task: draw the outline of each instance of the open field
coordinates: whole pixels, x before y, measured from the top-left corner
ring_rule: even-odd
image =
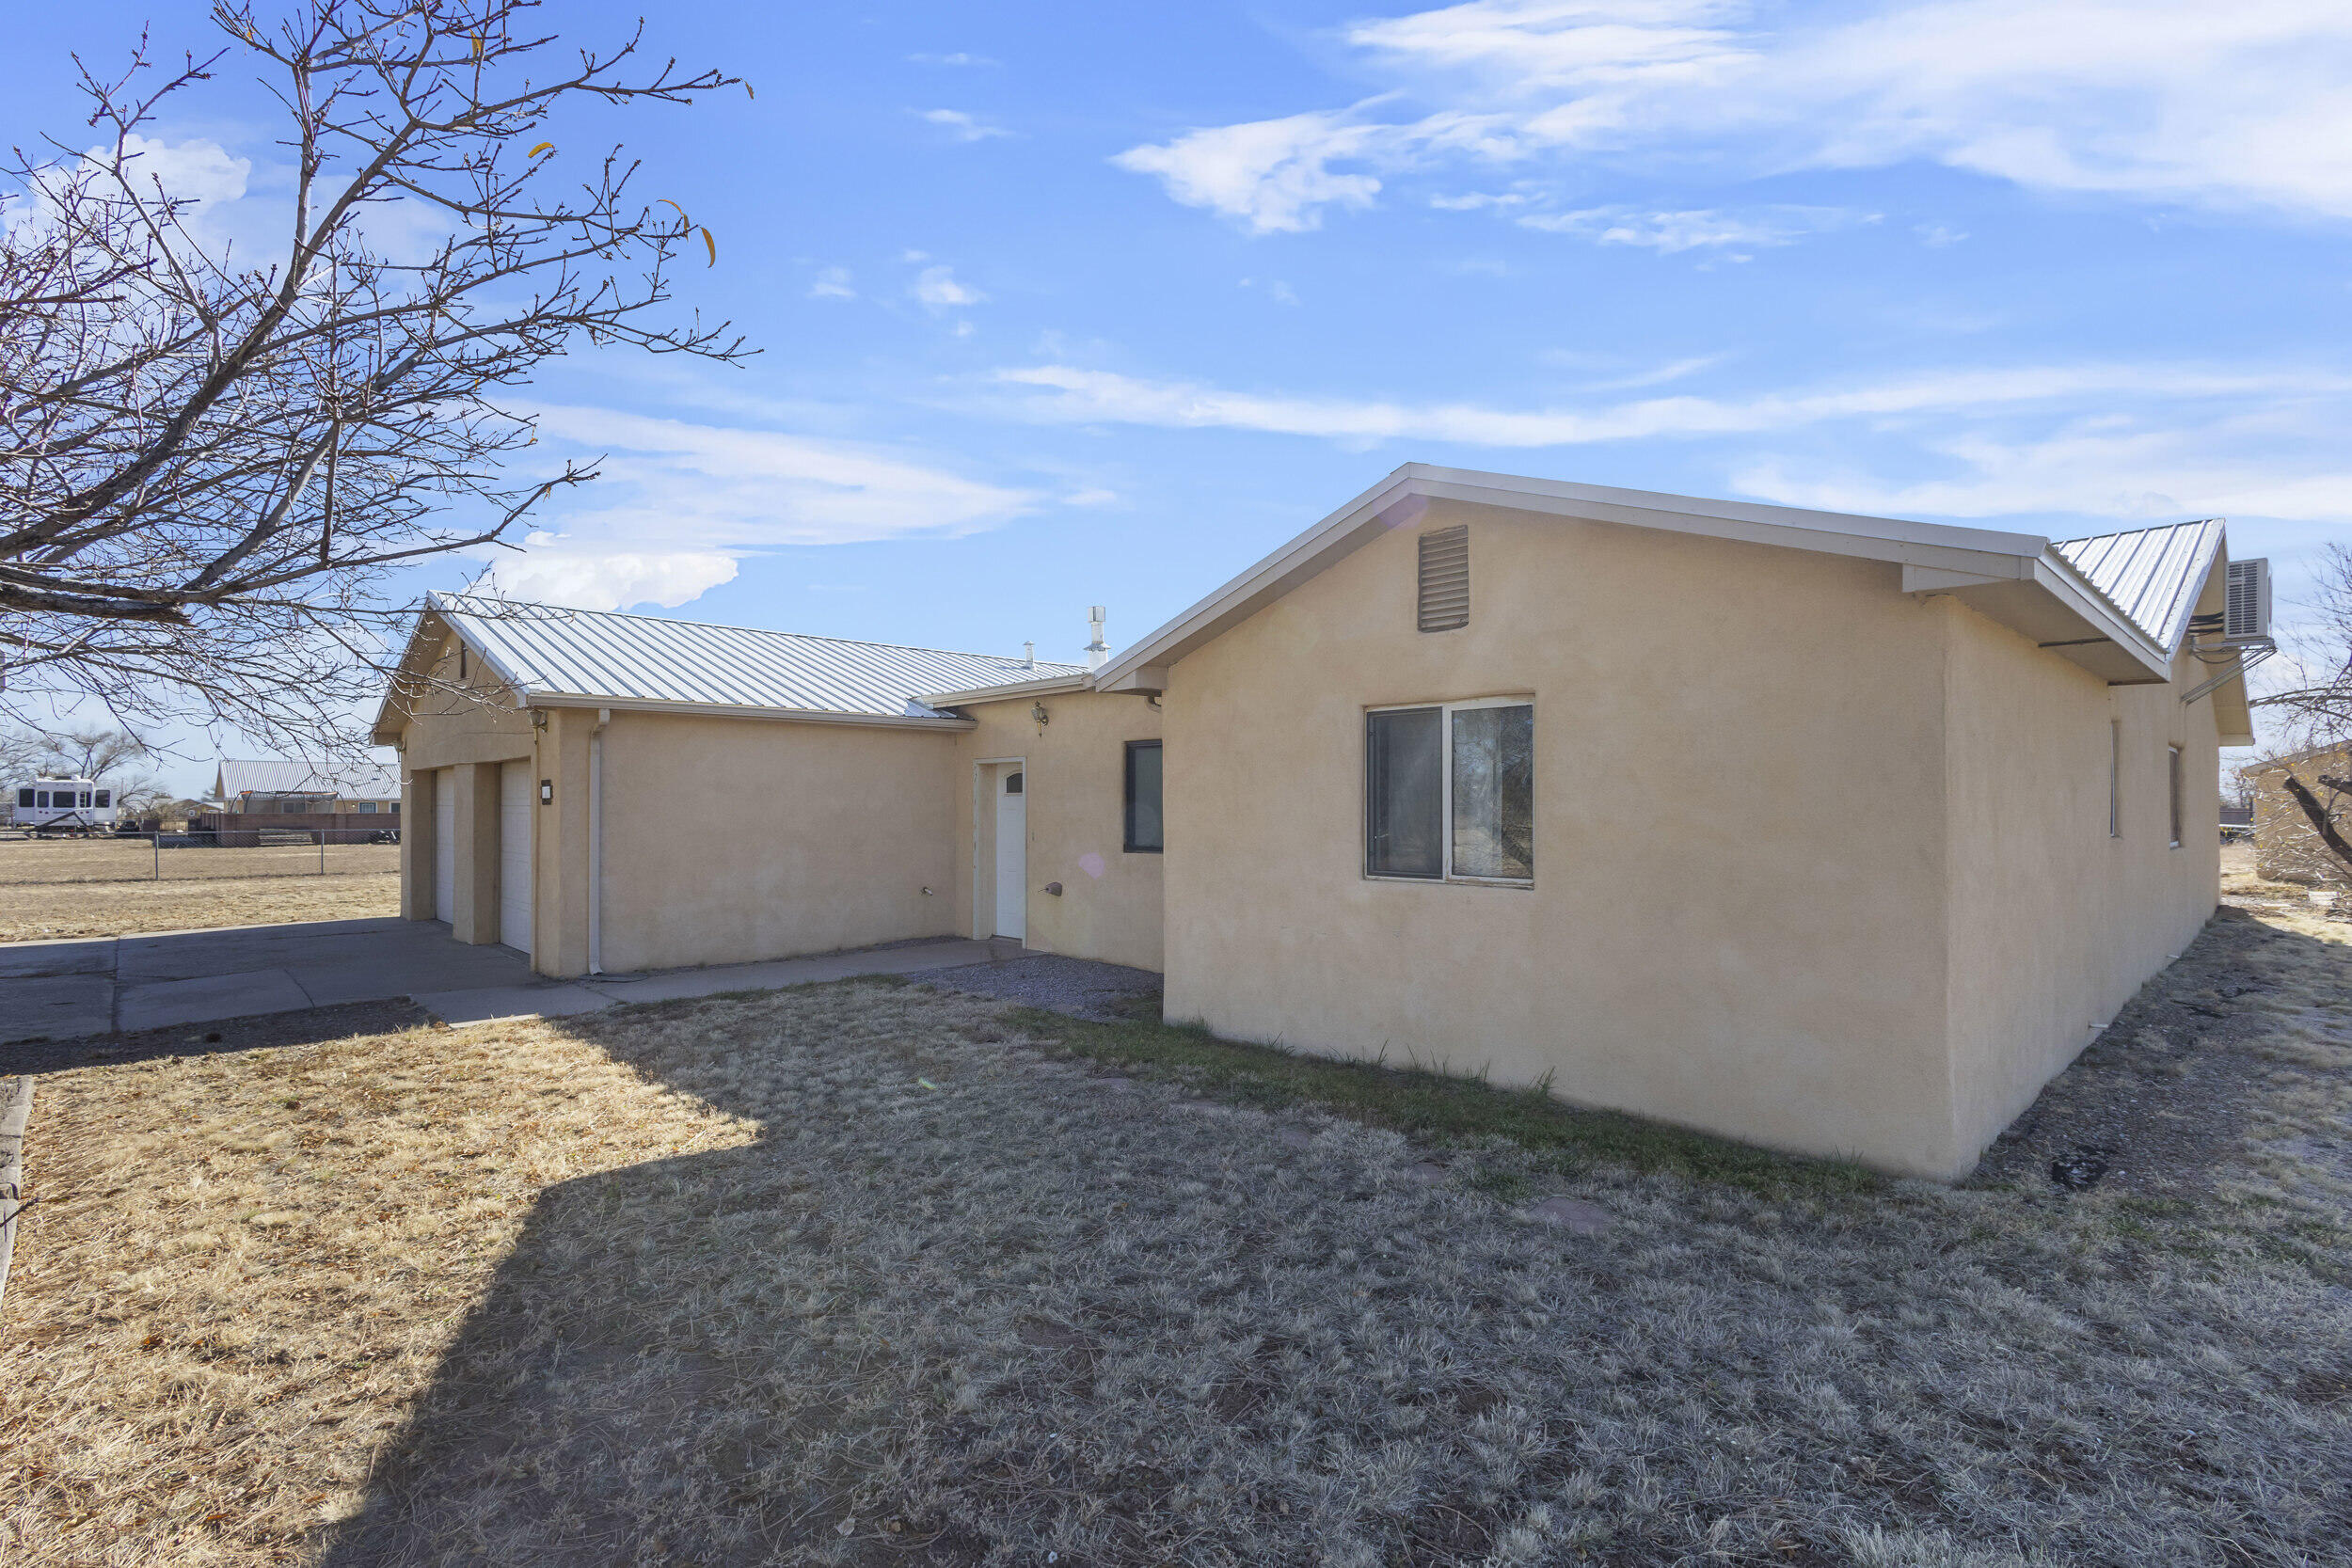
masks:
[[[328,846],[326,876],[319,875],[317,847],[164,849],[162,880],[152,879],[156,854],[145,840],[0,841],[0,942],[397,915],[399,911],[398,846]]]
[[[42,1075],[27,1151],[32,1188],[0,1362],[0,1558],[13,1564],[818,1562],[1727,1562],[1933,1568],[2343,1562],[2352,1513],[2352,930],[2304,907],[2220,919],[2047,1097],[2131,1098],[2130,1128],[2222,1110],[2150,1168],[2118,1147],[2114,1179],[2074,1194],[2013,1158],[1955,1190],[1777,1159],[1521,1095],[1236,1046],[1146,1022],[1100,1025],[867,981],[455,1032],[377,1015],[112,1043],[117,1055]],[[1599,1235],[1530,1223],[1522,1204],[1568,1194],[1608,1211]]]
[[[0,885],[96,883],[132,880],[245,879],[321,875],[353,875],[397,872],[401,848],[396,844],[331,843],[322,851],[315,844],[224,847],[164,847],[159,854],[146,838],[0,839]]]
[[[377,872],[308,877],[77,884],[0,884],[0,942],[20,942],[285,923],[386,917],[399,914],[398,875]]]

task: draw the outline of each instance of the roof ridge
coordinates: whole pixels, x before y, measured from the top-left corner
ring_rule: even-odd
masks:
[[[1020,657],[818,634],[669,617],[660,617],[621,610],[605,611],[516,600],[489,600],[481,595],[436,593],[430,595],[437,607],[465,602],[494,603],[529,610],[546,610],[560,615],[581,615],[651,622],[666,626],[736,631],[858,646],[974,658],[992,659],[1017,665],[1023,662]],[[1039,668],[1050,663],[1072,670],[1084,671],[1084,664],[1037,660]]]

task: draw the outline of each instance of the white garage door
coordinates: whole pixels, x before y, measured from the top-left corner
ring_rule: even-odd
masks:
[[[501,770],[501,820],[500,942],[529,954],[532,948],[532,804],[531,768],[527,761],[504,763]]]
[[[455,811],[454,769],[443,768],[434,773],[435,820],[434,853],[434,918],[446,922],[453,919]]]

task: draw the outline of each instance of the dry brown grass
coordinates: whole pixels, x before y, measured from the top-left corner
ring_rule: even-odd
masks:
[[[2341,1562],[2352,1525],[2352,955],[2344,924],[2290,911],[2199,1005],[2228,1012],[2255,1068],[2234,1157],[2195,1200],[2014,1188],[1732,1186],[1598,1163],[1568,1178],[1502,1140],[1451,1151],[1453,1179],[1424,1181],[1400,1135],[1297,1106],[1274,1115],[1100,1069],[1021,1034],[991,1002],[867,983],[661,1006],[479,1032],[427,1030],[47,1074],[27,1146],[35,1186],[0,1357],[0,1556],[11,1564],[1003,1562],[1724,1562],[1937,1568]],[[1491,1194],[1533,1185],[1604,1205],[1615,1224],[1590,1239],[1526,1224]]]
[[[89,937],[281,923],[386,917],[399,913],[397,845],[334,845],[326,849],[327,874],[319,876],[316,847],[196,848],[163,850],[163,879],[151,879],[155,853],[144,840],[0,841],[0,942]]]

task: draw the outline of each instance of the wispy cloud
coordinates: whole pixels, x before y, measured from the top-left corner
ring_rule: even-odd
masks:
[[[500,584],[510,594],[588,608],[614,609],[644,602],[675,608],[734,578],[739,560],[781,548],[923,535],[957,536],[997,526],[1044,503],[1040,493],[975,480],[919,454],[771,430],[704,424],[595,407],[550,405],[532,408],[544,451],[603,457],[600,477],[530,539],[523,553],[489,552]]]
[[[1747,211],[1656,211],[1619,206],[1596,208],[1558,214],[1531,214],[1516,219],[1520,226],[1538,230],[1587,237],[1598,244],[1642,247],[1668,255],[1696,249],[1760,248],[1790,245],[1810,233],[1878,222],[1877,215],[1829,208],[1781,205]]]
[[[1395,89],[1350,106],[1196,130],[1120,154],[1120,166],[1160,178],[1175,199],[1221,213],[1258,231],[1311,230],[1328,209],[1371,205],[1386,179],[1463,164],[1490,166],[1675,153],[1736,174],[1884,166],[1920,158],[2039,188],[2335,216],[2352,215],[2352,8],[2285,0],[2217,7],[2204,0],[1915,0],[1810,21],[1753,0],[1471,0],[1462,4],[1350,25],[1342,36]],[[1416,99],[1430,111],[1396,119],[1396,104]]]
[[[1020,406],[1029,417],[1184,428],[1227,428],[1327,438],[1354,443],[1408,439],[1505,448],[1540,448],[1661,438],[1693,438],[1787,430],[1836,420],[1879,420],[1923,414],[1975,413],[2093,399],[2342,398],[2352,394],[2352,376],[2324,372],[2244,372],[2176,366],[2103,364],[1949,370],[1804,391],[1772,392],[1746,398],[1661,397],[1581,407],[1518,410],[1466,404],[1422,404],[1238,392],[1193,383],[1150,380],[1065,365],[1015,368],[996,372],[1001,384],[1036,390]]]
[[[981,68],[993,67],[999,64],[996,59],[984,55],[964,52],[954,52],[946,54],[917,53],[906,56],[913,63],[960,68]]]
[[[910,289],[914,297],[935,312],[982,303],[987,297],[984,293],[956,279],[950,266],[941,264],[924,267]]]
[[[922,119],[947,132],[955,141],[969,143],[997,137],[1007,137],[1015,134],[1004,127],[981,120],[968,112],[946,108],[915,111]]]
[[[857,298],[849,269],[838,266],[830,266],[819,271],[807,290],[808,297],[848,300]]]

